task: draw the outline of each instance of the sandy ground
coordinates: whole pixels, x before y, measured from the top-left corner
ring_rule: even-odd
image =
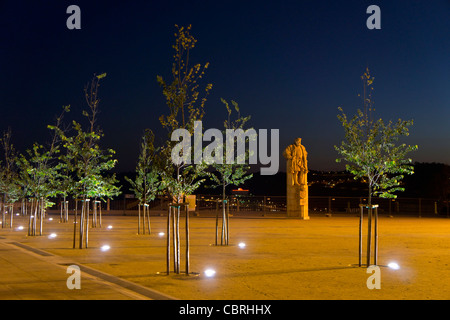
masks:
[[[258,300],[357,299],[421,299],[450,299],[450,219],[440,218],[379,217],[379,244],[378,263],[380,267],[381,289],[368,289],[366,282],[370,275],[365,267],[358,267],[358,228],[359,218],[355,216],[313,216],[307,221],[282,217],[240,216],[230,217],[230,246],[213,246],[215,219],[209,216],[190,217],[190,259],[192,275],[174,274],[166,275],[166,236],[160,236],[159,232],[166,232],[166,217],[151,216],[152,234],[137,235],[137,216],[103,216],[103,228],[90,228],[88,249],[72,249],[73,223],[60,223],[57,215],[48,215],[54,220],[45,222],[43,236],[31,237],[26,236],[26,220],[22,217],[16,217],[13,229],[0,229],[0,236],[38,248],[105,272],[151,288],[180,299],[203,300],[254,299]],[[185,271],[184,217],[181,221],[181,270]],[[215,277],[206,277],[204,272],[208,267],[216,271]],[[396,271],[385,266],[392,262],[398,263],[401,268]],[[112,248],[104,253],[99,249],[105,243]],[[363,263],[365,263],[366,228],[365,224],[364,229],[364,250]],[[57,238],[48,238],[49,233],[57,233]],[[245,249],[238,246],[239,242],[245,242]],[[25,226],[24,230],[16,230],[19,225]]]

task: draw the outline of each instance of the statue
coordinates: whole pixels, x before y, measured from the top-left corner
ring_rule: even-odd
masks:
[[[307,153],[305,148],[301,143],[301,138],[297,138],[294,144],[288,146],[284,151],[283,155],[287,160],[287,215],[300,217],[304,219],[309,219],[308,212],[308,192],[307,175],[308,171],[307,160]]]
[[[291,185],[299,185],[303,188],[307,183],[306,175],[308,171],[307,168],[307,153],[305,147],[301,143],[301,138],[298,138],[295,140],[295,144],[288,146],[283,153],[284,157],[288,160],[287,167],[288,172],[292,173]]]

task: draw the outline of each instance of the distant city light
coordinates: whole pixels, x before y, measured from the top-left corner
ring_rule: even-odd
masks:
[[[18,229],[19,230],[23,230],[25,228],[22,226],[18,226],[17,230]]]
[[[16,216],[19,216],[21,214],[17,213],[16,212]]]
[[[392,269],[396,270],[400,269],[400,267],[397,263],[393,262],[392,262],[388,264],[388,267]]]
[[[208,269],[204,271],[204,274],[208,277],[213,277],[215,275],[216,271],[212,269]]]
[[[110,246],[108,245],[104,245],[100,248],[102,249],[100,250],[104,252],[109,250],[110,248]]]
[[[50,221],[51,221],[54,219],[52,218],[47,219]]]

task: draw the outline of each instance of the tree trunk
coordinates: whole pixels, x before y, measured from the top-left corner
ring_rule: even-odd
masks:
[[[149,207],[146,203],[144,206],[147,216],[148,232],[150,235],[151,233],[151,225],[150,220]]]
[[[39,205],[39,201],[38,199],[34,200],[36,201],[35,206],[35,210],[33,220],[32,232],[32,236],[36,236],[36,222],[38,213]]]
[[[90,199],[87,199],[86,202],[86,216],[85,233],[85,248],[88,248],[88,242],[89,224],[89,207]]]
[[[43,226],[44,210],[44,200],[42,197],[40,207],[40,213],[39,230],[39,235],[42,236]]]
[[[169,205],[168,209],[167,228],[167,233],[166,237],[167,241],[166,252],[166,261],[167,275],[169,275],[170,271],[170,224],[172,208],[170,204]]]
[[[225,183],[223,183],[222,187],[222,228],[221,245],[227,245],[228,243],[227,235],[228,233],[228,222],[226,210],[227,203],[226,196],[226,187]]]
[[[216,211],[216,225],[215,240],[215,244],[217,247],[218,243],[218,222],[219,212],[217,208]],[[217,199],[216,205],[218,205],[218,201]]]
[[[1,207],[2,221],[2,228],[5,228],[5,211],[4,196],[3,198],[3,202],[2,200],[1,205],[0,209]]]
[[[371,249],[372,225],[371,226],[372,218],[372,209],[371,204],[372,206],[371,199],[371,187],[369,186],[368,205],[368,225],[367,252],[367,268],[368,266],[369,268],[371,259],[370,260],[371,253]]]
[[[363,246],[362,232],[363,218],[364,208],[363,204],[360,203],[360,211],[359,230],[359,267],[363,266],[362,265],[362,244]]]
[[[33,217],[32,219],[33,213],[33,199],[31,199],[30,206],[30,212],[28,226],[28,236],[31,236],[32,234],[32,221]]]
[[[74,222],[73,239],[73,247],[75,250],[76,242],[76,232],[77,216],[77,205],[78,201],[76,199],[75,201],[74,218]]]
[[[94,198],[92,209],[93,208],[91,223],[91,227],[93,228],[96,228],[97,216],[97,209],[96,198]]]
[[[146,215],[145,202],[143,205],[143,222],[142,220],[143,224],[143,234],[147,233],[146,232]]]
[[[228,199],[227,203],[226,220],[226,245],[230,244],[229,243],[229,220],[230,204],[230,199]]]
[[[177,272],[179,275],[180,271],[180,234],[179,230],[180,214],[180,206],[178,206],[177,213],[176,229],[177,245]]]
[[[67,199],[66,201],[66,196],[64,196],[65,206],[65,217],[66,221],[64,222],[68,222],[69,220],[69,208],[68,210],[69,204]]]
[[[13,227],[13,218],[14,212],[13,214],[14,210],[13,209],[14,205],[10,205],[9,209],[10,208],[9,214],[10,212],[10,229],[14,228]]]
[[[176,215],[175,210],[173,210],[172,219],[172,226],[173,232],[172,230],[173,236],[173,246],[174,264],[174,272],[177,273],[177,263],[178,265],[177,258],[177,253],[176,255],[177,248],[176,227]]]
[[[85,212],[86,199],[84,197],[82,201],[82,206],[80,218],[79,235],[79,249],[82,249],[83,247],[84,228]]]
[[[378,245],[378,208],[375,208],[374,227],[374,265],[377,265]]]
[[[188,205],[185,207],[186,211],[186,252],[186,275],[189,276],[190,268],[190,261],[189,242],[189,209]]]
[[[139,202],[138,207],[138,235],[140,234],[141,226],[141,205]]]
[[[99,226],[101,229],[102,225],[102,206],[100,201],[99,203]]]

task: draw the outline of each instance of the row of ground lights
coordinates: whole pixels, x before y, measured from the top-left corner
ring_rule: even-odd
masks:
[[[213,269],[207,268],[204,272],[205,276],[208,277],[213,277],[216,273],[217,272]],[[392,269],[396,270],[400,270],[400,266],[395,262],[390,262],[387,266]],[[99,249],[103,252],[104,252],[108,251],[111,247],[108,245],[104,245]],[[244,242],[240,242],[238,245],[239,248],[243,249],[247,246]],[[52,233],[47,237],[50,239],[56,238],[58,234],[54,233]],[[164,231],[157,234],[161,237],[165,235]],[[16,230],[24,230],[23,226],[19,226]],[[110,224],[107,228],[107,229],[111,229],[113,228]],[[50,222],[53,218],[49,218]]]

